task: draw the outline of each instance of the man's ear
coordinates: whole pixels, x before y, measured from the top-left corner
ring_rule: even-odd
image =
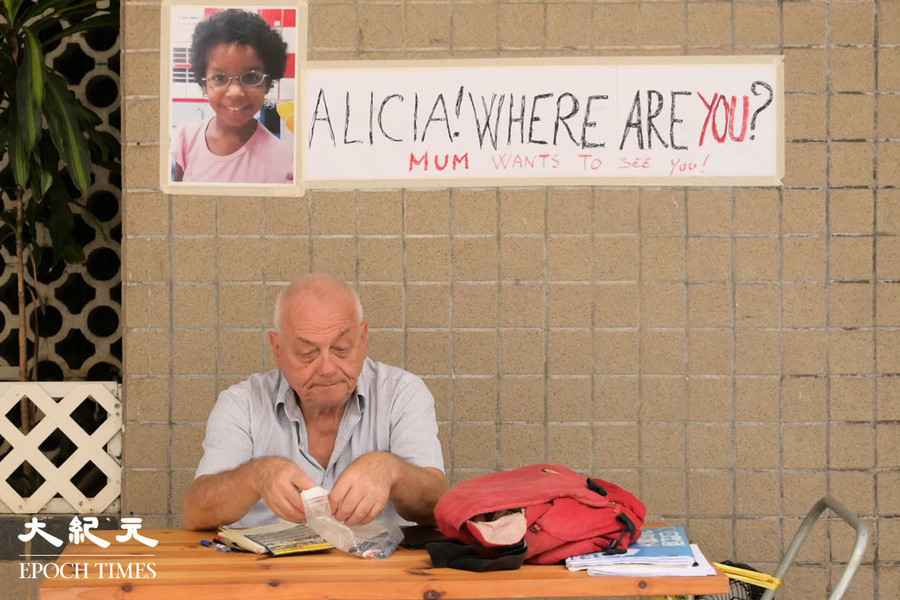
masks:
[[[279,335],[277,331],[271,330],[267,332],[267,336],[273,356],[276,362],[278,362],[280,354],[280,350]]]
[[[360,343],[366,355],[368,351],[368,323],[364,319],[361,323]]]

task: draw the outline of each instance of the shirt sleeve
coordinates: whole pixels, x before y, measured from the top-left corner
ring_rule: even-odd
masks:
[[[205,437],[203,443],[203,454],[195,474],[195,478],[203,475],[214,474],[233,469],[251,459],[253,446],[250,431],[251,427],[248,400],[231,390],[221,392],[208,418]]]
[[[390,442],[390,451],[397,456],[417,466],[435,468],[443,472],[444,464],[436,419],[434,398],[423,381],[414,375],[409,375],[407,380],[399,388],[392,404]]]

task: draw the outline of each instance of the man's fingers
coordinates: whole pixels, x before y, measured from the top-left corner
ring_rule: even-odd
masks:
[[[294,522],[305,521],[305,515],[301,505],[299,508],[290,501],[288,497],[284,496],[277,496],[273,498],[273,504],[277,507],[280,512],[280,516],[285,519]]]
[[[368,514],[365,516],[361,522],[361,524],[365,524],[370,522],[377,518],[384,509],[384,505],[380,505],[376,503],[372,507]]]
[[[337,508],[334,515],[338,520],[346,522],[357,510],[360,505],[364,503],[365,496],[363,491],[358,488],[352,488],[343,498]]]
[[[315,484],[300,468],[291,476],[290,481],[298,490],[305,490],[316,486]]]
[[[296,488],[292,482],[287,482],[279,492],[284,500],[291,508],[295,512],[304,515],[304,507],[300,490]]]
[[[305,521],[305,513],[300,492],[288,481],[283,481],[271,489],[267,495],[263,498],[272,510],[282,518],[294,522],[300,522]]]
[[[301,522],[305,520],[305,516],[302,511],[298,511],[289,504],[279,500],[273,500],[271,503],[267,502],[267,503],[274,514],[285,520],[293,522]]]
[[[341,522],[345,522],[353,513],[356,509],[357,503],[353,498],[348,496],[344,498],[333,513],[334,517]]]
[[[356,507],[357,502],[353,500],[353,488],[350,484],[347,479],[338,479],[328,496],[328,500],[331,504],[331,513],[337,518],[343,521],[343,517],[349,515],[352,510],[348,510]]]
[[[353,526],[361,524],[365,522],[365,518],[373,508],[372,502],[364,498],[356,506],[348,517],[343,521],[348,525]]]
[[[339,478],[334,487],[329,494],[329,500],[333,515],[337,516],[351,489],[350,485],[343,479]]]

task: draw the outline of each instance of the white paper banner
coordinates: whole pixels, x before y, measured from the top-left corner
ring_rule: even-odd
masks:
[[[781,56],[733,56],[729,57],[644,57],[503,60],[310,62],[300,76],[303,88],[302,118],[306,186],[311,188],[480,186],[489,185],[780,185],[783,169],[783,73]]]

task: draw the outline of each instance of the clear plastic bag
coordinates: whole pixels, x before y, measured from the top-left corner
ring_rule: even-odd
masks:
[[[362,558],[386,558],[394,552],[403,538],[402,532],[397,524],[387,519],[383,515],[364,525],[348,526],[333,517],[328,497],[328,491],[320,487],[315,487],[303,491],[301,494],[308,525],[323,538],[340,550]]]

